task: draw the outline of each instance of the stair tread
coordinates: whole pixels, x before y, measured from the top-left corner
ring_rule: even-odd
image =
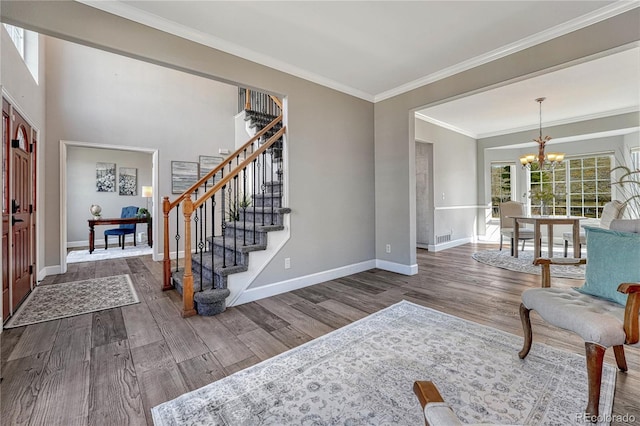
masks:
[[[254,251],[264,250],[267,248],[266,244],[249,244],[247,241],[247,244],[243,244],[243,241],[241,237],[236,239],[236,251],[243,253],[248,253]],[[224,245],[227,249],[233,250],[234,241],[232,237],[227,237],[223,242],[223,238],[220,235],[215,237],[208,237],[207,240],[210,244],[214,244],[221,247]],[[209,253],[209,257],[211,252],[204,252]]]
[[[227,276],[231,274],[248,270],[247,266],[243,264],[238,264],[234,266],[233,262],[227,261],[226,263],[227,267],[223,268],[223,263],[222,256],[214,255],[213,268],[211,266],[211,251],[203,252],[202,263],[203,268],[211,270],[218,275],[223,276]],[[200,259],[199,254],[192,257],[192,261],[195,265],[192,268],[193,273],[199,273],[199,267]]]
[[[259,220],[257,223],[254,221],[246,221],[246,225],[241,219],[240,221],[226,222],[227,228],[235,228],[240,230],[251,231],[255,228],[256,232],[266,232],[282,230],[284,229],[284,225],[280,224],[273,224],[275,225],[268,224],[262,225]],[[242,237],[239,238],[242,239]]]

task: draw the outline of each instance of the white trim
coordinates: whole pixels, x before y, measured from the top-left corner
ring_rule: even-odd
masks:
[[[152,199],[152,217],[162,218],[161,211],[161,205],[158,201],[159,186],[158,170],[159,172],[159,156],[158,149],[129,146],[104,144],[97,144],[85,142],[65,140],[60,140],[60,154],[59,158],[60,182],[60,273],[65,273],[67,270],[67,264],[66,260],[67,254],[67,178],[67,147],[69,146],[126,151],[143,152],[152,155],[152,186],[154,189]],[[154,243],[152,258],[154,261],[158,261],[158,245]],[[158,226],[154,226],[152,232],[153,240],[158,241]]]
[[[459,239],[451,241],[446,243],[434,245],[430,244],[427,247],[429,251],[438,252],[450,248],[462,245],[473,242],[475,240],[471,237],[466,237],[468,238]]]
[[[379,102],[470,69],[504,57],[588,26],[636,8],[640,5],[637,1],[618,1],[584,15],[515,42],[412,81],[383,92],[374,95],[306,70],[238,45],[141,10],[119,1],[77,0],[90,6],[192,41],[304,79],[374,103]]]
[[[255,288],[250,288],[241,293],[229,306],[234,306],[250,302],[283,293],[343,277],[372,269],[376,267],[376,262],[372,260],[367,261],[308,275],[287,280]]]
[[[415,112],[415,117],[423,121],[428,122],[435,125],[469,137],[473,139],[478,139],[478,135],[447,123],[425,115],[420,112]]]
[[[374,95],[325,77],[310,71],[273,58],[269,56],[253,50],[219,38],[133,7],[118,1],[78,0],[79,2],[148,26],[227,53],[274,69],[362,99],[370,102],[374,102]]]
[[[38,281],[42,281],[45,278],[50,275],[55,275],[62,274],[62,269],[61,265],[51,265],[53,266],[49,266],[45,267],[39,271],[38,276]]]
[[[435,207],[434,210],[449,210],[468,209],[485,209],[488,207],[484,205],[463,205],[461,206],[451,206]]]
[[[380,259],[376,259],[376,268],[409,276],[418,274],[418,264],[406,265]]]
[[[636,8],[640,6],[640,2],[634,1],[618,1],[611,4],[538,33],[534,35],[506,45],[494,50],[464,61],[452,66],[384,92],[375,95],[374,103],[390,98],[473,68],[510,55],[594,24]]]

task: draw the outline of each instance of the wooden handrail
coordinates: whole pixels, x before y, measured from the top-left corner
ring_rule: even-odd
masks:
[[[232,153],[226,160],[219,164],[206,175],[199,180],[186,190],[173,201],[169,205],[169,210],[175,208],[178,204],[182,202],[187,195],[191,195],[195,190],[203,185],[206,181],[212,177],[226,166],[228,162],[228,159],[234,158],[245,150],[249,146],[272,128],[279,122],[282,121],[283,116],[280,115],[260,131],[241,147]]]
[[[272,95],[269,95],[269,96],[276,105],[282,110],[283,106],[281,101],[276,97]]]
[[[241,170],[248,166],[252,161],[269,148],[285,133],[286,127],[283,126],[280,130],[271,137],[268,141],[264,143],[248,157],[235,167],[234,171],[225,176],[193,203],[194,209],[200,207],[203,203],[227,184],[232,179],[240,174]]]

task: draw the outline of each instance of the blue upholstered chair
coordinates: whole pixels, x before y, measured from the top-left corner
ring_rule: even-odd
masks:
[[[135,234],[136,230],[136,224],[134,223],[132,224],[121,224],[118,228],[114,228],[110,229],[104,231],[105,241],[105,250],[108,249],[108,236],[113,235],[118,235],[119,246],[124,250],[125,240],[125,235],[130,234]],[[121,218],[135,218],[138,211],[138,207],[134,206],[128,206],[122,208],[121,214]],[[134,247],[136,244],[135,235],[134,236],[133,240],[134,242]]]

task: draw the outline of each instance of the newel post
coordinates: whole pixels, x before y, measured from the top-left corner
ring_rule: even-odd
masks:
[[[182,317],[189,317],[196,314],[194,307],[194,300],[192,267],[191,238],[191,219],[194,209],[193,202],[189,194],[183,201],[183,212],[185,220],[185,232],[184,255],[183,297],[183,308]]]
[[[169,220],[170,204],[168,196],[164,196],[162,204],[163,206],[163,216],[164,242],[163,275],[163,285],[162,290],[164,291],[172,289],[174,287],[171,284],[171,264],[169,242]]]
[[[247,110],[251,110],[251,104],[250,93],[250,89],[246,88],[248,89],[245,89],[245,109]]]

